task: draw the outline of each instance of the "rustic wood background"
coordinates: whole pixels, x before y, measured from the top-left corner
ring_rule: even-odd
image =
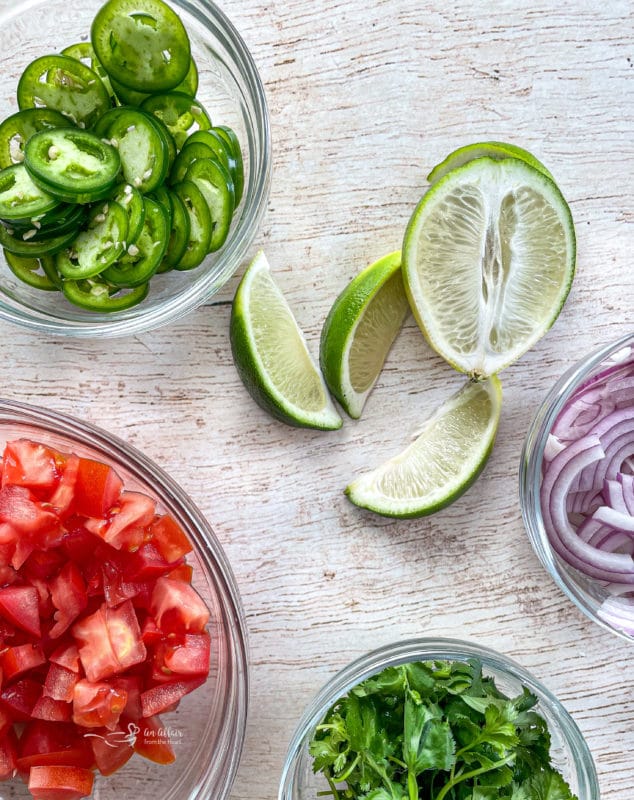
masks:
[[[483,477],[461,500],[432,518],[402,522],[382,519],[353,507],[341,492],[350,479],[404,447],[427,414],[461,382],[428,348],[411,318],[398,339],[362,418],[331,434],[294,430],[268,418],[248,397],[233,366],[228,337],[230,305],[242,268],[219,295],[187,318],[164,329],[126,339],[87,342],[46,338],[1,322],[3,394],[83,417],[128,440],[166,468],[190,493],[211,522],[232,563],[241,590],[250,636],[252,690],[247,739],[231,800],[269,800],[275,796],[286,746],[302,709],[322,683],[353,658],[378,645],[413,635],[447,635],[476,641],[514,656],[560,697],[584,733],[595,758],[604,800],[624,800],[632,795],[634,737],[633,646],[593,625],[554,585],[531,550],[519,514],[517,472],[525,432],[540,401],[562,371],[579,356],[632,330],[634,223],[634,7],[631,0],[574,0],[564,5],[537,0],[446,2],[438,0],[222,0],[220,4],[241,32],[258,64],[269,100],[274,152],[273,185],[266,217],[253,248],[263,247],[315,355],[321,326],[335,296],[358,270],[384,253],[399,248],[405,225],[424,188],[427,171],[457,146],[484,139],[508,140],[532,150],[553,172],[572,208],[578,235],[578,272],[568,303],[552,331],[503,376],[504,406],[497,444]]]

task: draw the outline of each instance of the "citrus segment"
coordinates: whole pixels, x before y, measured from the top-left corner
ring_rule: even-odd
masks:
[[[373,263],[352,279],[333,304],[322,330],[320,352],[321,368],[328,387],[350,417],[358,418],[383,366],[388,353],[409,310],[409,304],[404,291],[400,267],[401,255],[399,251],[390,254]]]
[[[402,272],[405,288],[417,322],[433,348],[455,368],[477,378],[490,376],[517,359],[549,329],[557,317],[568,294],[575,270],[575,235],[570,209],[556,185],[536,169],[513,157],[500,160],[478,158],[450,172],[426,192],[409,222],[404,239]]]
[[[426,422],[416,440],[402,452],[374,470],[361,476],[347,487],[345,492],[353,503],[385,516],[402,518],[423,516],[437,511],[451,503],[467,490],[483,469],[493,447],[501,410],[501,384],[495,376],[480,384],[470,381],[444,403]]]
[[[258,404],[278,419],[290,425],[330,430],[340,428],[343,422],[335,409],[324,381],[310,354],[304,337],[284,296],[272,278],[266,257],[261,250],[248,267],[240,283],[233,301],[230,328],[231,347],[237,370],[247,389]]]

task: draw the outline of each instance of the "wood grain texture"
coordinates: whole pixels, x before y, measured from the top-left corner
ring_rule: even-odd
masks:
[[[560,697],[582,730],[595,757],[604,800],[624,800],[632,795],[634,735],[631,666],[632,646],[592,624],[556,589],[531,550],[520,517],[517,473],[525,432],[541,400],[560,374],[577,357],[632,330],[634,226],[634,12],[630,0],[602,3],[574,0],[564,6],[539,0],[446,3],[436,0],[248,0],[231,4],[221,4],[249,45],[261,73],[270,105],[274,158],[273,183],[267,215],[253,248],[264,246],[276,277],[316,355],[320,328],[334,298],[357,271],[386,252],[399,248],[406,223],[426,185],[425,174],[455,147],[482,139],[506,139],[529,149],[552,171],[572,208],[578,237],[578,272],[568,303],[549,335],[503,375],[504,406],[497,444],[483,477],[453,506],[430,518],[403,522],[385,520],[354,508],[341,493],[351,478],[403,448],[432,409],[455,389],[461,380],[428,349],[411,318],[405,324],[361,419],[329,434],[290,429],[268,418],[248,397],[233,366],[228,337],[230,305],[241,272],[208,304],[170,327],[124,340],[84,342],[44,338],[2,323],[4,395],[84,417],[136,445],[186,487],[212,524],[233,565],[242,595],[250,636],[252,689],[247,738],[231,800],[269,800],[275,796],[286,745],[302,710],[319,686],[351,659],[380,644],[414,635],[446,635],[474,640],[514,656]]]

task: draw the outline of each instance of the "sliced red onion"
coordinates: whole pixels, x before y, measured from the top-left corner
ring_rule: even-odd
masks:
[[[617,355],[612,363],[577,389],[561,411],[548,437],[543,457],[543,474],[540,498],[544,526],[554,551],[573,568],[602,584],[615,602],[606,601],[601,608],[602,619],[634,636],[634,348],[627,347]],[[632,593],[632,598],[621,596]]]

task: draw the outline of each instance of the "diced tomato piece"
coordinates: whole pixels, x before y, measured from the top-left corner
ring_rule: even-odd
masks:
[[[61,458],[57,453],[44,445],[25,439],[19,439],[7,443],[4,450],[2,464],[2,486],[10,485],[21,486],[38,489],[50,489],[56,485],[59,476],[58,463]]]
[[[85,617],[74,624],[72,630],[78,649],[81,664],[89,680],[96,682],[104,678],[114,675],[121,669],[110,642],[106,620],[106,607],[104,603],[94,614]]]
[[[28,558],[23,567],[23,571],[25,575],[45,580],[49,579],[60,569],[67,559],[61,551],[55,548],[45,550],[35,550]]]
[[[12,728],[4,731],[0,737],[0,781],[8,780],[12,778],[17,768],[18,739],[15,730]]]
[[[173,748],[169,740],[165,734],[165,728],[159,716],[145,718],[140,724],[141,731],[139,731],[134,744],[134,750],[147,759],[156,763],[163,765],[173,763],[176,758]]]
[[[143,717],[151,717],[164,712],[180,701],[185,696],[193,691],[205,682],[207,676],[199,676],[191,679],[173,681],[159,685],[145,691],[141,695],[141,704]]]
[[[31,716],[34,719],[44,720],[54,722],[72,722],[72,705],[68,702],[57,700],[47,696],[42,695],[33,708]]]
[[[139,676],[125,675],[113,679],[112,684],[116,689],[125,691],[127,695],[127,700],[125,708],[123,712],[123,716],[135,721],[139,720],[142,716],[141,701],[140,697],[143,687],[142,681]]]
[[[67,556],[71,560],[81,565],[91,563],[95,557],[95,536],[84,527],[83,522],[80,524],[69,526],[68,530],[64,535],[61,542],[61,549]]]
[[[0,736],[4,735],[13,725],[13,720],[9,714],[8,710],[1,706],[0,707]]]
[[[57,610],[54,615],[56,623],[50,632],[51,638],[56,638],[63,634],[79,615],[86,608],[88,601],[85,582],[79,569],[73,562],[67,562],[62,568],[58,574],[50,583],[50,589],[52,601]]]
[[[147,646],[158,644],[163,639],[163,634],[152,617],[148,616],[145,620],[141,629],[141,634],[143,642]]]
[[[102,563],[102,578],[103,592],[108,606],[114,607],[127,600],[133,599],[146,589],[144,583],[134,581],[130,581],[124,578],[121,566],[114,560],[109,560]]]
[[[78,800],[91,795],[93,786],[94,776],[91,770],[70,766],[35,766],[30,769],[28,788],[34,800]]]
[[[46,663],[46,658],[40,644],[24,644],[7,648],[0,657],[4,680],[8,682],[32,669],[40,666]]]
[[[95,729],[93,733],[88,735],[97,768],[102,775],[107,776],[112,775],[128,762],[134,753],[131,743],[135,739],[137,726],[133,722],[131,731],[117,726],[114,730],[102,729]]]
[[[191,584],[193,575],[193,568],[192,564],[182,563],[167,573],[166,577],[176,580],[181,580]]]
[[[171,645],[168,641],[164,659],[165,667],[172,672],[184,675],[208,675],[210,662],[210,636],[206,633],[201,634],[185,634],[184,642]]]
[[[79,679],[78,673],[56,663],[51,663],[48,670],[43,690],[44,695],[53,699],[69,703],[73,700],[74,692],[74,688]]]
[[[146,539],[146,528],[154,518],[155,512],[155,501],[147,495],[138,492],[126,491],[120,495],[117,506],[110,511],[107,520],[99,519],[87,519],[86,527],[116,549],[136,550]]]
[[[62,474],[54,491],[48,501],[60,516],[65,516],[71,507],[75,497],[77,476],[79,468],[80,460],[76,455],[71,454],[64,464]]]
[[[73,720],[76,725],[89,728],[98,727],[115,728],[127,702],[127,694],[123,688],[116,688],[111,684],[103,682],[94,683],[84,679],[77,682],[74,688],[73,707]]]
[[[147,654],[146,649],[142,641],[139,623],[132,603],[128,600],[115,609],[107,608],[106,613],[106,622],[111,645],[120,666],[121,671],[144,661]]]
[[[41,637],[39,598],[37,589],[32,586],[8,586],[0,589],[0,614],[15,626],[35,637]]]
[[[59,530],[59,521],[57,515],[45,507],[31,495],[29,489],[23,486],[7,485],[0,489],[0,520],[8,523],[18,532],[24,534],[38,534],[51,529]]]
[[[0,701],[13,719],[18,722],[22,722],[30,720],[34,706],[41,696],[42,688],[39,682],[29,678],[23,678],[4,688],[0,694]]]
[[[66,642],[58,647],[49,657],[50,661],[76,673],[80,673],[80,661],[78,648],[74,642]]]
[[[137,551],[133,553],[126,559],[125,570],[125,575],[128,580],[135,581],[153,581],[171,571],[177,564],[166,560],[153,542],[147,542],[140,547]]]
[[[77,515],[88,517],[104,517],[117,502],[123,489],[123,482],[112,467],[104,463],[80,457],[75,485],[74,510]]]
[[[28,771],[32,766],[55,765],[63,765],[90,768],[93,763],[92,751],[89,744],[73,724],[66,722],[54,722],[37,719],[26,724],[20,738],[17,765],[20,771]]]
[[[178,523],[170,515],[164,515],[156,518],[149,528],[149,533],[152,537],[154,543],[167,562],[175,562],[193,550],[192,546],[187,536]]]
[[[175,632],[202,633],[209,619],[210,614],[202,599],[191,585],[183,581],[162,577],[157,580],[153,592],[150,610],[159,627],[166,633]]]
[[[50,620],[54,613],[54,608],[50,594],[48,581],[41,578],[31,577],[30,582],[33,588],[37,591],[40,622],[41,626],[46,620]]]

